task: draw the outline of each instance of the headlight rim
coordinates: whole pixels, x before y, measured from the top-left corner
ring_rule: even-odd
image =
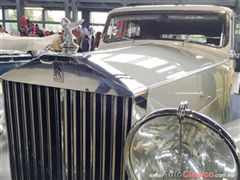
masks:
[[[154,111],[151,113],[143,117],[133,125],[126,139],[124,147],[124,167],[128,175],[132,178],[137,180],[137,178],[134,173],[133,170],[132,165],[130,161],[131,157],[130,156],[130,150],[133,138],[135,134],[138,130],[140,128],[146,123],[156,117],[167,116],[177,116],[178,109],[174,108],[165,108],[167,109],[162,109]],[[215,132],[220,135],[220,136],[228,146],[230,149],[233,155],[234,159],[236,159],[237,170],[238,169],[240,169],[240,160],[237,153],[238,150],[235,144],[233,139],[226,129],[218,123],[209,117],[203,114],[196,111],[190,109],[186,109],[186,113],[184,117],[189,118],[196,121],[201,123],[208,127]],[[240,173],[239,171],[237,179],[239,179],[240,177]]]

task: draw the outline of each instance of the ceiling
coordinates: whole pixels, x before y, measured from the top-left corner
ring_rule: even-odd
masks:
[[[134,5],[155,4],[205,4],[220,5],[224,6],[235,7],[238,0],[75,0],[77,1],[77,5],[79,10],[84,9],[88,9],[100,11],[108,11],[114,8],[124,6]],[[48,9],[64,9],[64,3],[66,0],[25,0],[24,2],[24,6],[35,7],[33,6],[40,7],[44,7]],[[1,0],[0,6],[7,7],[12,7],[16,6],[16,1],[18,0]],[[72,0],[67,0],[70,4]]]

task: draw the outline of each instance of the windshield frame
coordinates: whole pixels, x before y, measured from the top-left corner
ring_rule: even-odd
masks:
[[[156,10],[152,11],[139,11],[119,12],[110,13],[107,19],[106,24],[104,28],[103,35],[103,42],[106,43],[110,43],[126,41],[133,40],[139,40],[137,39],[129,38],[110,40],[106,40],[106,36],[109,28],[110,27],[111,19],[118,16],[135,15],[139,15],[144,14],[148,15],[155,14],[169,14],[174,15],[172,14],[181,15],[190,15],[188,14],[195,15],[219,15],[217,14],[225,16],[225,17],[224,38],[225,36],[224,42],[223,44],[219,46],[206,43],[201,43],[193,41],[188,41],[188,43],[201,44],[199,45],[209,46],[217,48],[223,48],[227,46],[229,42],[230,38],[230,34],[229,36],[230,30],[230,14],[226,11],[221,10],[217,11],[191,10],[187,11],[181,10]],[[167,41],[180,41],[185,42],[184,40],[172,39],[173,40],[165,39],[154,39],[152,40]],[[140,39],[143,40],[145,39]]]

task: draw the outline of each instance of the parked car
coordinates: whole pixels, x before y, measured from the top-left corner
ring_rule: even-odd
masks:
[[[98,51],[81,54],[74,54],[77,47],[73,42],[69,21],[65,19],[65,43],[62,47],[65,54],[45,54],[24,65],[2,75],[2,81],[9,142],[12,179],[47,179],[70,180],[83,179],[93,180],[156,179],[172,179],[197,178],[202,179],[213,178],[233,180],[239,180],[240,167],[237,146],[239,147],[239,135],[235,135],[234,140],[223,126],[229,123],[228,115],[230,94],[233,85],[234,61],[238,57],[237,44],[235,37],[235,26],[238,22],[234,12],[230,8],[214,6],[172,6],[150,6],[128,7],[116,9],[110,12],[103,35],[103,43]],[[227,126],[231,133],[233,124]]]
[[[11,50],[25,52],[25,53],[30,52],[34,55],[38,54],[38,51],[47,49],[56,41],[58,41],[59,37],[59,35],[57,34],[45,37],[33,37],[17,36],[13,36],[6,33],[0,33],[0,50]]]

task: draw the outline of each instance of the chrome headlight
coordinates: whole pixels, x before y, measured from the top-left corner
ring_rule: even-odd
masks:
[[[235,146],[231,138],[223,128],[212,120],[200,114],[190,110],[185,110],[183,114],[179,114],[177,109],[166,109],[157,111],[148,115],[135,125],[128,136],[125,146],[125,162],[128,174],[132,179],[146,180],[147,179],[195,179],[193,178],[202,179],[215,178],[225,180],[235,180],[239,179],[239,168],[240,168]]]

